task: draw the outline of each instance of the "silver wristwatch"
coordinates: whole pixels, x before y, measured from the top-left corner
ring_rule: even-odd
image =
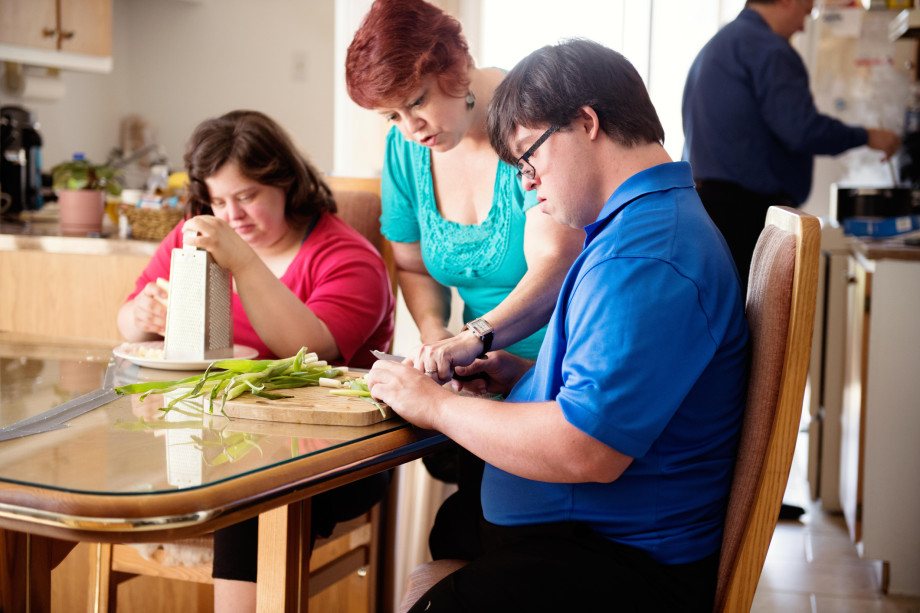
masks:
[[[491,324],[483,318],[477,318],[465,324],[464,329],[469,329],[483,342],[483,352],[477,357],[484,358],[486,353],[490,351],[492,346],[494,335],[494,330]]]

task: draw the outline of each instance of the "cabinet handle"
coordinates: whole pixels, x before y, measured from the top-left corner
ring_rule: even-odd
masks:
[[[45,27],[47,28],[43,28],[42,33],[43,37],[47,38],[52,37],[57,35],[58,31],[58,30],[53,28],[49,28]]]
[[[75,32],[73,31],[61,31],[60,34],[60,40],[67,40],[71,39],[75,36]]]

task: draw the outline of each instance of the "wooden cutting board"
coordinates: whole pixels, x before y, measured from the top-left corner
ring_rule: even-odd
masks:
[[[292,398],[269,400],[248,393],[226,403],[223,410],[232,418],[238,418],[290,423],[350,426],[366,426],[380,422],[393,416],[392,410],[384,405],[385,417],[375,405],[360,397],[339,396],[330,394],[330,388],[314,386],[274,391]]]

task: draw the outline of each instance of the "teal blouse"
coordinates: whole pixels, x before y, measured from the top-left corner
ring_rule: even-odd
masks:
[[[442,285],[456,288],[464,304],[464,322],[481,316],[495,307],[513,290],[527,270],[523,247],[525,212],[536,204],[536,193],[524,191],[514,168],[498,160],[491,208],[486,219],[479,225],[467,225],[445,220],[440,214],[434,197],[429,148],[407,141],[394,126],[388,134],[381,186],[382,192],[381,232],[391,241],[408,243],[420,241],[422,257],[429,274]],[[511,352],[530,359],[535,359],[545,332],[545,327],[506,349]]]

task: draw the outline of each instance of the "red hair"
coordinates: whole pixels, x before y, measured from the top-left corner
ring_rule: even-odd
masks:
[[[349,95],[359,106],[371,109],[411,96],[426,76],[435,75],[443,92],[456,97],[465,97],[469,86],[468,69],[474,64],[459,22],[439,8],[421,0],[376,0],[357,31],[348,49],[346,59],[346,84]]]

